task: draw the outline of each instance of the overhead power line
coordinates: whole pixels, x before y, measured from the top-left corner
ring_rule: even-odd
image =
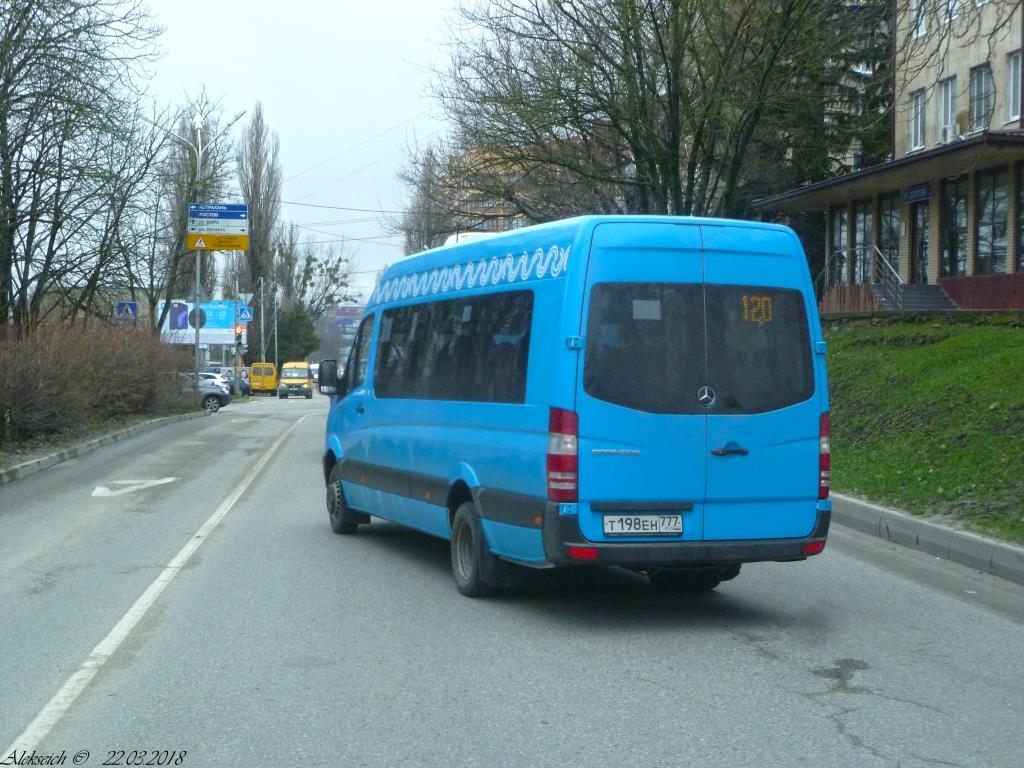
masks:
[[[389,127],[361,142],[346,148],[326,159],[318,162],[291,176],[283,180],[284,183],[299,177],[328,163],[349,152],[362,147],[395,130],[412,122],[427,113],[421,112],[394,125]]]
[[[374,213],[404,214],[408,211],[405,210],[371,209],[363,208],[337,206],[306,203],[294,201],[287,201],[278,199],[274,201],[284,205],[290,205],[322,209]]]

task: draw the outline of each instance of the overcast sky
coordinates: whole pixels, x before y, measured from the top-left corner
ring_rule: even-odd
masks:
[[[407,146],[426,143],[445,129],[440,109],[429,97],[432,67],[443,67],[446,54],[441,43],[455,0],[289,0],[273,4],[264,0],[148,0],[156,21],[165,28],[161,43],[164,55],[156,65],[151,90],[159,105],[178,105],[205,87],[211,98],[221,99],[226,118],[261,101],[268,125],[280,138],[284,201],[376,211],[399,211],[407,204],[407,194],[395,175],[405,160]],[[390,235],[380,213],[283,205],[282,218],[307,228],[302,233],[317,242],[350,238],[358,286],[371,288],[376,270],[402,257],[401,237]]]

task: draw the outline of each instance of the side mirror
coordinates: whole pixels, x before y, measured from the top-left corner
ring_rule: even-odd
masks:
[[[338,394],[339,388],[337,365],[337,360],[323,360],[320,364],[319,372],[318,387],[320,393],[327,395],[334,395]]]

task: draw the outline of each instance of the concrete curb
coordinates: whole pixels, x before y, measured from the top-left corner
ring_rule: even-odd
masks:
[[[990,539],[971,533],[946,527],[893,510],[833,492],[831,496],[833,503],[832,521],[848,527],[911,548],[923,551],[1024,585],[1024,548]]]
[[[204,417],[209,414],[204,410],[174,416],[158,418],[108,433],[99,437],[49,455],[0,470],[0,486],[31,475],[73,458],[89,453],[99,448],[122,440],[139,433],[145,432],[163,425]]]

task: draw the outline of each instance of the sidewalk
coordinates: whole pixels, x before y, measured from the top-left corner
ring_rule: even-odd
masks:
[[[923,551],[1024,585],[1024,548],[944,526],[834,492],[830,494],[833,503],[832,522],[911,548]]]

